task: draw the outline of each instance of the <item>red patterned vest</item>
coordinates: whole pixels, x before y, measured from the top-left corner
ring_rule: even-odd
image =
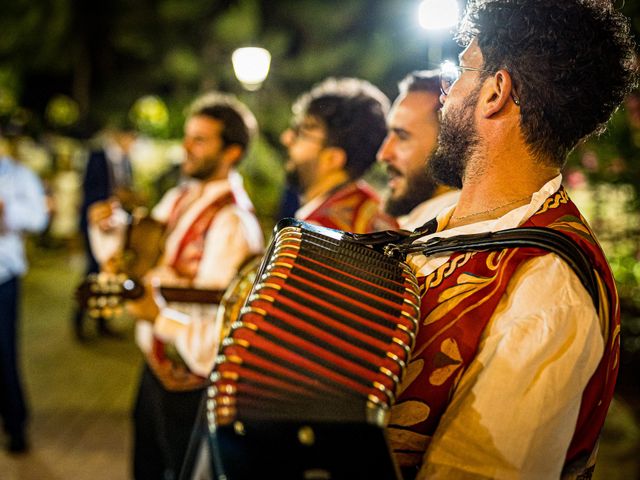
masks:
[[[489,252],[475,252],[452,255],[446,263],[427,276],[418,279],[422,290],[421,313],[422,321],[410,364],[403,385],[403,390],[393,408],[388,432],[394,455],[402,467],[418,466],[461,377],[476,355],[483,332],[504,294],[511,276],[523,262],[549,253],[543,250],[528,247],[506,249]],[[613,393],[618,369],[620,324],[618,298],[614,280],[604,255],[592,232],[576,207],[562,188],[550,196],[541,207],[522,227],[550,227],[565,234],[587,253],[596,271],[599,285],[600,308],[598,313],[603,330],[605,345],[604,355],[583,394],[576,428],[567,453],[564,472],[591,472],[596,458],[590,458],[596,448],[598,439]]]
[[[331,195],[317,208],[303,220],[312,223],[330,228],[356,233],[368,233],[381,230],[396,229],[397,225],[396,220],[380,211],[380,199],[373,189],[363,181],[347,183]]]
[[[204,250],[205,239],[210,226],[218,212],[224,207],[235,202],[232,192],[227,192],[216,199],[205,208],[199,214],[189,227],[180,241],[177,249],[172,258],[165,259],[168,265],[172,267],[179,275],[191,279],[195,279]],[[171,213],[167,227],[169,231],[173,230],[180,217],[190,206],[186,195],[182,195],[177,200]]]
[[[196,216],[180,241],[173,258],[164,259],[180,276],[192,279],[196,277],[201,259],[203,255],[206,236],[215,217],[222,208],[235,202],[232,192],[227,192],[214,200]],[[167,390],[174,391],[183,391],[192,390],[205,387],[207,379],[190,372],[173,346],[165,344],[161,339],[154,335],[152,349],[148,357],[148,362],[156,376]],[[173,230],[181,217],[190,207],[197,198],[187,189],[179,196],[174,205],[168,221],[167,228],[169,232]]]

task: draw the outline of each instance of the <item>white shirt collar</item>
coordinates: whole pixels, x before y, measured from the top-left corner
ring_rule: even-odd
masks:
[[[329,195],[327,192],[323,194],[319,195],[310,200],[298,209],[295,213],[295,218],[297,219],[304,220],[310,216],[317,208],[325,202]]]
[[[417,241],[425,241],[433,237],[447,238],[458,235],[498,231],[516,227],[527,221],[542,205],[546,199],[560,188],[562,181],[562,175],[558,175],[543,185],[541,189],[533,194],[529,204],[515,208],[498,218],[473,223],[439,231],[433,234],[422,237]],[[411,256],[409,263],[423,274],[428,273],[444,262],[449,255],[445,254],[434,255],[428,258],[420,254]],[[453,205],[443,210],[437,217],[439,228],[446,226],[457,205]]]
[[[543,185],[541,189],[534,193],[531,198],[529,204],[518,207],[511,210],[498,218],[473,223],[453,228],[438,232],[437,236],[450,236],[469,233],[492,232],[510,228],[514,228],[520,225],[529,219],[542,205],[546,199],[560,188],[562,181],[562,175],[558,175]],[[457,203],[442,211],[437,217],[439,225],[446,225],[456,207]]]

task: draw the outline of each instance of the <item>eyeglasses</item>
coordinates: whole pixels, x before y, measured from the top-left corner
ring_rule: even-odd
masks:
[[[455,82],[459,79],[463,72],[465,70],[481,72],[490,72],[489,70],[478,68],[457,65],[449,61],[444,61],[440,67],[440,86],[442,94],[446,96]],[[517,97],[512,88],[511,96],[515,104],[520,106],[520,99]]]
[[[302,139],[315,142],[322,143],[326,142],[326,138],[324,136],[314,135],[308,131],[315,128],[307,125],[301,124],[294,124],[289,129],[294,140],[295,139]]]

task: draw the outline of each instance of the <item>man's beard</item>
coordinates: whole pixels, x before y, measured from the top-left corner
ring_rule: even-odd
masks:
[[[289,160],[290,164],[285,167],[285,179],[288,184],[301,194],[303,194],[313,185],[318,169],[318,158],[308,159],[299,163],[295,163],[291,160]]]
[[[193,179],[205,181],[212,177],[216,173],[220,167],[220,156],[216,156],[215,158],[211,159],[204,163],[197,169],[189,173],[188,176]]]
[[[410,213],[416,206],[432,197],[437,185],[422,169],[413,175],[409,174],[406,176],[407,182],[407,186],[406,190],[401,196],[394,198],[391,196],[388,197],[385,204],[385,212],[390,215],[396,217]]]
[[[479,141],[473,115],[479,96],[479,87],[468,95],[461,107],[455,109],[451,108],[441,122],[437,149],[431,156],[427,163],[427,172],[436,182],[458,188],[462,188],[462,180],[468,161],[474,153]]]

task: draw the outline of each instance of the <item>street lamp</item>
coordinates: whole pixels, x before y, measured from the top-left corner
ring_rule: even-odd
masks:
[[[459,9],[457,0],[423,0],[419,6],[418,18],[421,27],[427,30],[441,30],[455,26],[459,18]]]
[[[421,27],[430,32],[431,41],[428,50],[428,62],[431,64],[438,64],[442,59],[443,35],[444,31],[456,25],[459,19],[459,9],[457,0],[424,0],[419,4],[418,15],[418,20]]]
[[[235,50],[232,55],[232,62],[235,74],[245,89],[252,91],[258,90],[268,75],[271,58],[269,51],[263,48],[257,47],[243,47]]]

